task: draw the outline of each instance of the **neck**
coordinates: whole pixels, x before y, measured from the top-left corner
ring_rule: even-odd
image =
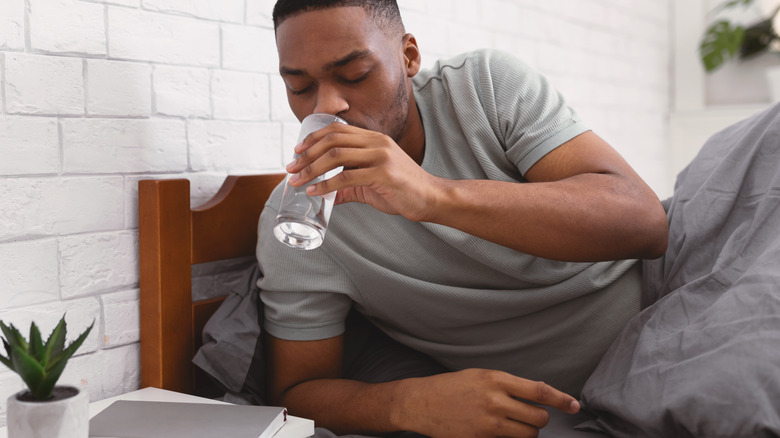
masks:
[[[410,93],[407,127],[406,131],[398,145],[419,165],[422,164],[425,148],[425,135],[424,128],[421,117],[414,98],[414,94]]]

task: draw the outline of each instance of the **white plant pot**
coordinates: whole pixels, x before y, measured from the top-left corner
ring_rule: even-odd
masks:
[[[20,401],[17,397],[27,391],[22,391],[9,397],[7,407],[8,438],[87,438],[89,433],[89,397],[87,392],[73,388],[79,392],[75,395],[61,400],[40,402],[26,401]]]

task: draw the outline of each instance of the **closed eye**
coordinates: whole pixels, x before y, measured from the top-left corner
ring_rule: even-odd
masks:
[[[298,95],[302,95],[306,93],[313,88],[311,87],[313,86],[309,86],[305,88],[300,90],[295,90],[288,88],[291,94],[298,96]]]
[[[350,79],[352,80],[344,79],[344,83],[345,82],[349,84],[356,84],[361,82],[367,78],[369,76],[370,72],[367,72],[362,76],[356,79]]]

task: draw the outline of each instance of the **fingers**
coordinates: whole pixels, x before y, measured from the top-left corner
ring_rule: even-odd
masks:
[[[370,184],[372,180],[367,170],[363,169],[352,169],[348,170],[344,170],[338,174],[330,178],[311,185],[307,187],[307,193],[312,196],[322,195],[341,190],[346,187],[358,187]]]
[[[355,128],[348,125],[334,123],[315,131],[309,133],[302,142],[295,146],[294,151],[296,154],[300,154],[311,147],[330,134],[338,132],[348,132],[355,129]]]
[[[573,398],[558,391],[548,385],[523,379],[502,371],[479,369],[468,369],[456,372],[441,374],[424,381],[427,386],[418,394],[423,400],[412,398],[411,412],[417,413],[423,405],[427,414],[423,417],[418,432],[432,436],[454,436],[529,437],[538,436],[539,430],[547,426],[550,416],[546,407],[528,403],[532,401],[549,405],[561,404],[561,400],[572,402]],[[429,419],[438,419],[443,421],[425,422]],[[443,425],[453,427],[449,429],[442,429]]]
[[[341,148],[357,148],[366,147],[377,140],[370,137],[381,135],[372,131],[368,131],[357,128],[339,124],[333,124],[314,132],[310,133],[302,142],[295,146],[294,151],[298,159],[288,165],[288,172],[291,169],[295,172],[306,165],[316,160],[334,147]]]
[[[360,169],[367,169],[375,167],[383,160],[382,156],[385,155],[380,151],[376,151],[361,149],[335,148],[330,150],[318,159],[302,168],[295,173],[297,167],[288,168],[288,172],[292,172],[295,177],[294,185],[303,185],[333,169],[344,167],[352,170],[345,170],[346,174],[329,179],[331,187],[326,190],[318,190],[326,187],[319,184],[316,186],[317,192],[327,193],[334,190],[340,189],[348,180],[352,180],[348,183],[358,185],[359,180],[351,178],[355,175],[349,175],[349,172],[354,173],[354,170]]]
[[[337,175],[309,186],[306,191],[311,195],[321,195],[352,186],[356,187],[371,184],[381,184],[388,175],[396,173],[390,164],[394,160],[393,154],[400,152],[393,149],[394,143],[388,143],[385,136],[371,132],[334,132],[328,127],[315,133],[296,148],[300,155],[285,169],[293,175],[289,183],[294,186],[303,186],[332,170],[342,167],[347,169]],[[313,145],[308,143],[314,141]]]
[[[546,409],[538,406],[531,405],[514,400],[511,401],[515,402],[508,408],[512,409],[507,411],[507,416],[508,418],[532,427],[536,429],[540,429],[544,427],[548,424],[550,416]]]
[[[537,429],[541,429],[547,425],[550,417],[548,411],[543,407],[529,404],[517,399],[521,398],[530,401],[530,397],[518,397],[512,394],[512,389],[510,389],[508,395],[506,392],[501,395],[494,394],[493,397],[489,398],[487,404],[489,410],[494,410],[501,413],[509,420],[527,425]],[[523,380],[516,377],[507,375],[509,378]],[[535,384],[539,382],[524,381],[528,383]],[[526,385],[528,389],[535,385]],[[545,385],[547,388],[552,389],[549,385]],[[547,391],[546,388],[541,391]],[[534,388],[531,390],[538,390]]]
[[[580,408],[579,403],[571,396],[548,385],[543,382],[532,381],[518,378],[517,382],[512,386],[511,393],[512,396],[543,405],[553,407],[563,412],[573,414],[577,413]]]
[[[490,424],[485,426],[485,430],[489,430],[491,436],[504,437],[534,437],[538,436],[539,430],[542,426],[536,426],[506,418],[505,419],[495,420]]]
[[[343,125],[337,126],[332,125],[310,134],[295,148],[296,156],[295,160],[286,166],[287,172],[294,175],[298,173],[294,186],[302,185],[327,172],[338,167],[355,168],[360,167],[364,168],[378,165],[388,157],[390,146],[385,136],[381,134]]]

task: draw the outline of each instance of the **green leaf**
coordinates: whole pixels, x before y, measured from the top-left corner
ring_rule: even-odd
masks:
[[[724,3],[715,8],[712,12],[713,15],[723,10],[734,7],[740,5],[746,7],[750,5],[754,0],[732,0]]]
[[[7,341],[13,346],[18,346],[25,351],[29,351],[29,346],[21,334],[13,325],[7,326],[0,321],[0,329],[3,333]]]
[[[724,7],[731,7],[736,6],[741,4],[743,6],[749,6],[752,2],[754,0],[731,0],[733,1],[729,1],[724,4]]]
[[[735,56],[738,52],[744,36],[744,28],[738,25],[733,27],[727,20],[721,20],[711,25],[707,30],[700,45],[700,53],[703,64],[707,72],[711,72],[717,69],[725,62]]]
[[[45,370],[29,353],[18,346],[13,346],[13,357],[11,358],[15,371],[19,374],[28,387],[35,398],[41,400],[48,398],[51,394],[40,394],[38,389],[44,378]]]
[[[10,369],[14,371],[14,367],[12,363],[12,349],[10,345],[5,339],[6,338],[2,338],[2,339],[6,353],[9,357],[5,357],[1,355],[0,356],[0,362],[1,362]]]
[[[46,367],[52,357],[58,355],[63,350],[65,342],[67,329],[64,314],[61,319],[50,335],[46,342],[45,348],[44,359],[41,363]]]
[[[50,394],[45,398],[48,398],[57,382],[63,372],[68,361],[68,358],[59,360],[47,370],[43,378],[38,387],[38,391],[42,394]]]
[[[740,48],[740,59],[746,59],[755,56],[764,52],[768,49],[772,41],[774,33],[771,19],[766,19],[750,26],[745,29],[743,39]]]
[[[29,353],[40,363],[43,360],[44,350],[40,332],[36,324],[33,322],[31,323],[29,339],[30,349]]]
[[[76,351],[81,345],[87,337],[94,325],[94,319],[92,324],[74,341],[62,352],[54,356],[48,364],[47,367],[49,370],[53,369],[61,361],[67,361]]]
[[[9,358],[11,355],[11,347],[9,343],[7,342],[5,338],[0,338],[3,341],[4,347]]]
[[[12,370],[14,370],[14,367],[9,356],[9,358],[3,357],[5,356],[0,355],[0,363],[4,364],[7,367]]]

